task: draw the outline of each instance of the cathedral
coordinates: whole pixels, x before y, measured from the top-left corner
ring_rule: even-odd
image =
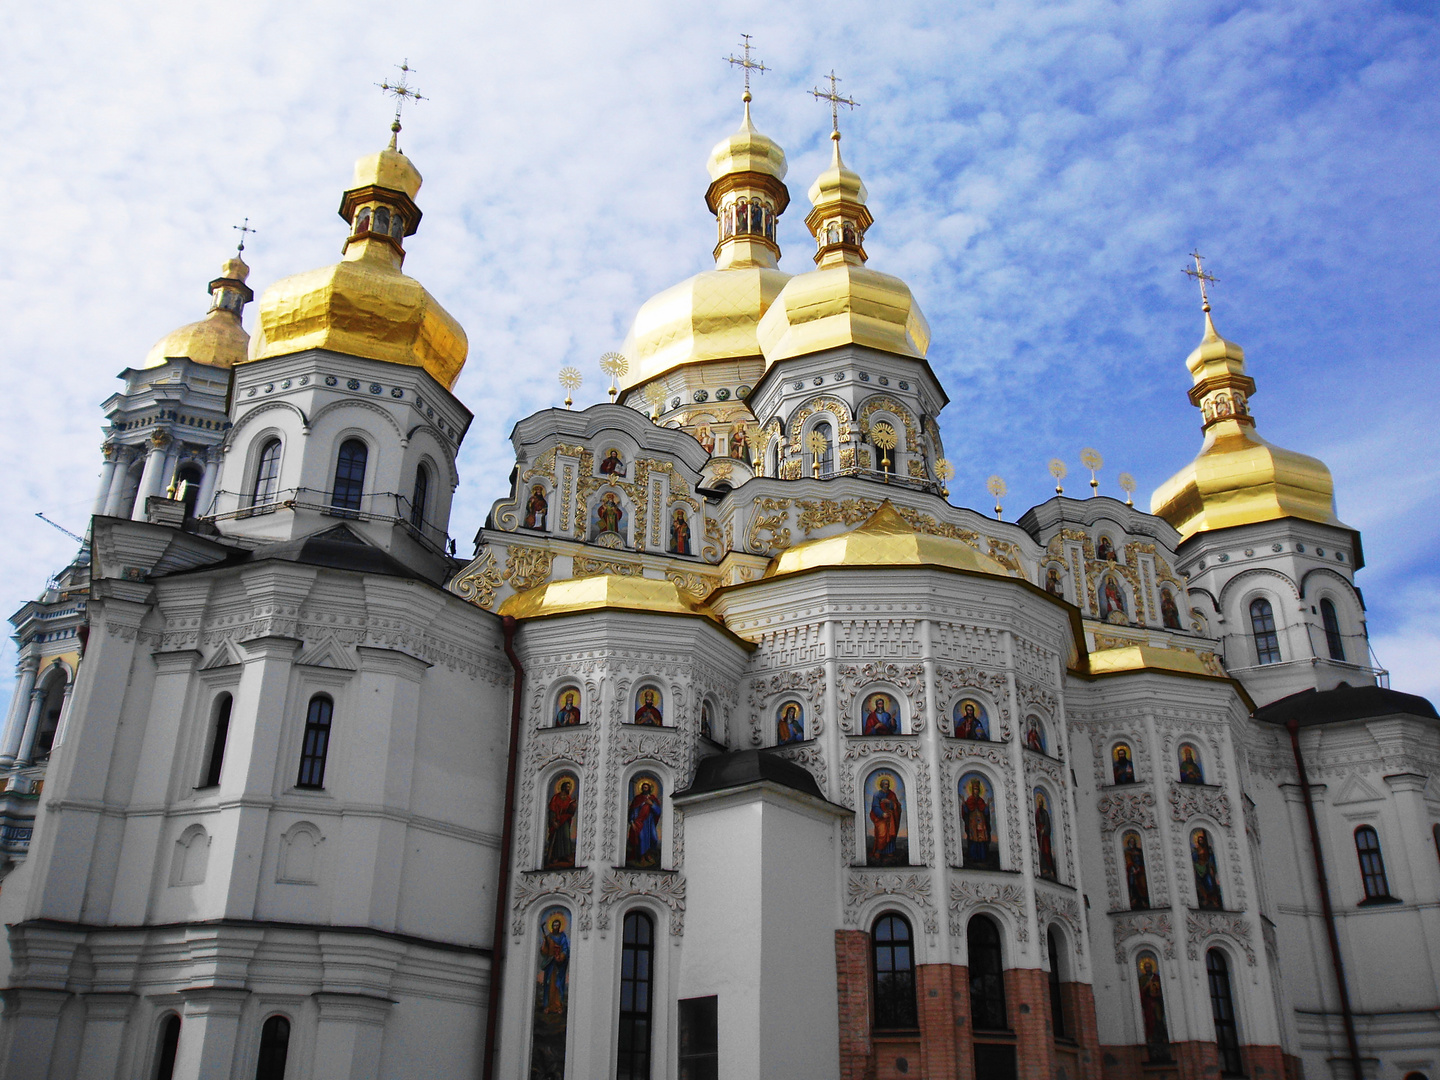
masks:
[[[340,201],[339,262],[274,280],[255,303],[242,248],[209,284],[209,313],[158,340],[108,400],[94,516],[77,557],[16,614],[17,685],[0,738],[0,1075],[18,1080],[375,1080],[408,1077],[553,1080],[1429,1080],[1440,1072],[1440,720],[1429,701],[1390,689],[1368,653],[1360,535],[1339,518],[1327,466],[1260,437],[1243,348],[1219,334],[1206,301],[1189,368],[1200,449],[1141,507],[1097,494],[1057,495],[1013,520],[952,504],[939,418],[949,399],[929,361],[930,327],[907,283],[869,265],[865,240],[882,215],[832,133],[830,164],[807,188],[813,259],[781,269],[776,223],[791,201],[782,146],[753,126],[748,89],[740,127],[713,147],[703,199],[716,224],[713,264],[645,301],[607,367],[611,400],[534,412],[513,427],[514,465],[466,559],[449,537],[457,455],[473,414],[453,390],[468,356],[465,330],[402,265],[421,222],[421,174],[397,143],[360,159]]]

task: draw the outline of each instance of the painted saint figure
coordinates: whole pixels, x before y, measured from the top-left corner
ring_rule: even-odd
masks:
[[[1025,735],[1025,745],[1030,749],[1043,754],[1046,753],[1046,742],[1042,726],[1038,718],[1034,716],[1026,718]]]
[[[1052,835],[1052,819],[1046,795],[1042,789],[1037,788],[1034,792],[1034,814],[1036,841],[1039,855],[1039,868],[1041,876],[1053,880],[1058,878]]]
[[[551,907],[544,910],[540,917],[531,1051],[530,1080],[553,1080],[564,1075],[568,1010],[568,965],[570,957],[570,941],[568,936],[569,912],[563,907]]]
[[[877,770],[867,779],[866,786],[868,798],[867,861],[869,865],[887,866],[908,864],[908,835],[905,829],[903,800],[903,784],[898,775],[888,770]]]
[[[624,521],[624,511],[617,494],[612,491],[607,491],[602,496],[596,510],[596,519],[599,533],[611,533],[623,535]]]
[[[989,782],[979,773],[969,773],[960,780],[961,811],[964,839],[964,866],[999,869],[998,843],[993,824],[993,798]]]
[[[561,694],[560,702],[555,715],[555,726],[573,726],[582,723],[582,714],[577,702],[578,694],[573,690],[568,689]]]
[[[1122,742],[1116,744],[1112,752],[1112,772],[1114,785],[1133,784],[1135,780],[1133,763],[1128,745]]]
[[[977,700],[967,698],[958,703],[954,710],[955,733],[958,738],[989,742],[990,737],[985,709]]]
[[[674,510],[670,527],[670,549],[674,554],[691,555],[690,542],[691,533],[689,521],[683,509],[678,508]]]
[[[1108,536],[1102,535],[1099,540],[1096,554],[1098,559],[1104,561],[1116,562],[1117,558],[1111,541]]]
[[[546,818],[546,837],[543,867],[547,869],[573,867],[575,863],[575,853],[576,819],[578,808],[574,794],[577,782],[573,774],[561,773],[552,783]]]
[[[1166,628],[1180,630],[1182,626],[1179,609],[1173,596],[1169,590],[1162,589],[1160,595],[1160,602],[1163,624]]]
[[[1057,567],[1051,566],[1047,568],[1045,586],[1046,592],[1054,596],[1063,598],[1064,592],[1060,571]]]
[[[899,735],[899,721],[894,704],[885,694],[876,694],[870,699],[868,708],[863,719],[863,735]]]
[[[1125,621],[1127,612],[1123,590],[1113,577],[1107,575],[1101,582],[1098,598],[1099,613],[1102,620],[1108,621]],[[1120,616],[1118,620],[1112,618],[1116,613]]]
[[[703,701],[701,708],[700,733],[703,738],[715,741],[715,736],[712,707],[709,701]]]
[[[777,743],[781,745],[794,742],[804,741],[805,737],[803,712],[800,706],[794,702],[788,702],[780,707],[777,724]]]
[[[661,863],[660,844],[660,824],[662,809],[659,781],[653,775],[641,773],[630,782],[632,793],[627,816],[626,867],[641,869],[658,869]]]
[[[526,503],[526,511],[523,523],[524,528],[545,530],[548,511],[548,503],[542,485],[533,485]]]
[[[748,432],[744,421],[736,421],[732,426],[729,440],[728,453],[730,457],[747,463],[750,461]]]
[[[1165,1016],[1163,988],[1158,968],[1158,961],[1152,952],[1145,951],[1137,955],[1137,971],[1140,1001],[1146,1041],[1151,1062],[1167,1062],[1171,1060],[1170,1043]]]
[[[1131,910],[1149,909],[1150,905],[1145,859],[1140,833],[1130,830],[1123,835],[1124,870]]]
[[[626,466],[618,449],[611,447],[606,453],[599,466],[600,475],[626,477]]]
[[[663,714],[656,690],[650,687],[645,687],[639,692],[633,722],[638,725],[663,726]]]
[[[1195,748],[1189,744],[1180,744],[1179,776],[1180,782],[1186,784],[1204,784],[1203,772],[1199,763]]]
[[[1206,830],[1197,828],[1191,834],[1191,851],[1198,906],[1203,909],[1224,910],[1213,846]]]
[[[711,427],[707,424],[701,424],[698,429],[695,437],[707,454],[713,454],[715,447],[715,438]]]

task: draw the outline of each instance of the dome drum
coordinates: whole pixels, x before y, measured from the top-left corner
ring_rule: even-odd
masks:
[[[416,232],[423,213],[410,197],[403,192],[372,184],[348,190],[344,194],[338,210],[339,215],[349,224],[355,223],[355,239],[361,233],[357,224],[364,209],[385,206],[398,211],[403,223],[402,236],[410,236]],[[389,228],[382,230],[369,230],[370,234],[387,238],[394,237]]]

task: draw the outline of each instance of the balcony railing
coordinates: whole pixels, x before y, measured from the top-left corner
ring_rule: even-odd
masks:
[[[441,554],[449,554],[449,537],[446,531],[431,521],[416,516],[411,500],[395,492],[365,492],[356,499],[347,493],[337,500],[334,491],[301,487],[278,490],[261,502],[252,495],[221,490],[216,493],[209,512],[202,519],[213,522],[244,519],[285,512],[308,511],[342,519],[388,523],[404,525],[421,543]]]

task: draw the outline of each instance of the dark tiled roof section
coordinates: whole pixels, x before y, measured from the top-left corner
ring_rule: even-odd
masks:
[[[1303,727],[1329,723],[1401,714],[1430,719],[1440,719],[1432,703],[1426,698],[1375,686],[1343,686],[1321,692],[1311,689],[1288,696],[1256,710],[1254,718],[1263,722],[1285,725],[1293,718]]]
[[[693,782],[686,791],[676,794],[693,795],[720,792],[763,781],[768,781],[823,801],[825,797],[811,773],[798,764],[762,750],[745,750],[705,757],[699,762]]]

